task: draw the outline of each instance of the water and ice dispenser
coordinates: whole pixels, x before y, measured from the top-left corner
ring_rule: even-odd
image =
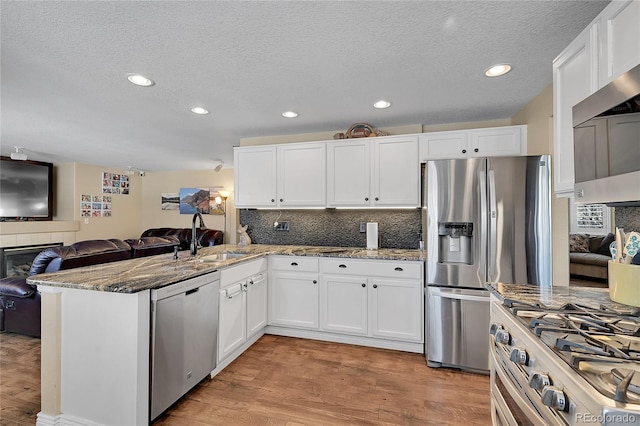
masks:
[[[439,246],[438,263],[456,263],[473,264],[473,223],[469,222],[439,222],[438,225]]]

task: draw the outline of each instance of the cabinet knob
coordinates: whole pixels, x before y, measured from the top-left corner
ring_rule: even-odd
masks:
[[[463,149],[462,152],[464,154],[468,151],[465,149]]]
[[[478,153],[476,152],[479,152],[479,150],[480,149],[476,148],[475,147],[474,152]]]
[[[283,202],[283,199],[281,197],[279,201],[282,202]]]
[[[366,201],[369,201],[369,198],[367,197],[366,196],[364,200]]]
[[[365,285],[367,284],[363,283],[360,285],[364,288],[367,286]]]
[[[378,287],[377,284],[374,284],[373,287],[375,289]]]
[[[254,285],[254,283],[253,279],[250,279],[249,282],[250,285]]]
[[[272,197],[271,202],[275,202],[275,198],[274,200]]]
[[[375,201],[379,201],[379,198],[377,197],[375,197]]]
[[[313,282],[312,280],[313,284],[317,284],[317,280],[313,280]]]

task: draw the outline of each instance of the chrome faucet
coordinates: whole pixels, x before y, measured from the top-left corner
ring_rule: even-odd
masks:
[[[201,213],[197,212],[193,215],[192,222],[192,235],[190,247],[190,254],[194,257],[197,253],[198,243],[197,239],[196,224],[196,218],[199,218],[199,226],[202,230],[205,226]]]

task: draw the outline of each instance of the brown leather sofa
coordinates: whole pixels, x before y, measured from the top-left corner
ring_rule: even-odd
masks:
[[[180,243],[176,237],[169,236],[165,237],[143,237],[136,239],[122,241],[118,239],[81,241],[67,246],[48,248],[38,254],[34,260],[29,272],[29,276],[48,272],[52,272],[152,255],[172,252]],[[40,294],[35,286],[28,285],[25,277],[8,277],[0,280],[0,330],[39,337],[41,328],[41,303]]]
[[[141,237],[149,237],[153,236],[164,237],[171,236],[175,237],[180,241],[180,250],[189,250],[192,237],[192,228],[152,228],[145,231],[141,235]],[[196,231],[197,242],[200,247],[208,247],[223,244],[223,232],[219,230],[197,228]]]

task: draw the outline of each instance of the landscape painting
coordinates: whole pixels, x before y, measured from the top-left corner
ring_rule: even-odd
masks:
[[[207,188],[180,188],[180,202],[179,206],[180,214],[195,214],[193,213],[209,214],[210,210],[210,190]]]
[[[179,210],[180,206],[180,195],[177,193],[161,193],[161,210]]]

